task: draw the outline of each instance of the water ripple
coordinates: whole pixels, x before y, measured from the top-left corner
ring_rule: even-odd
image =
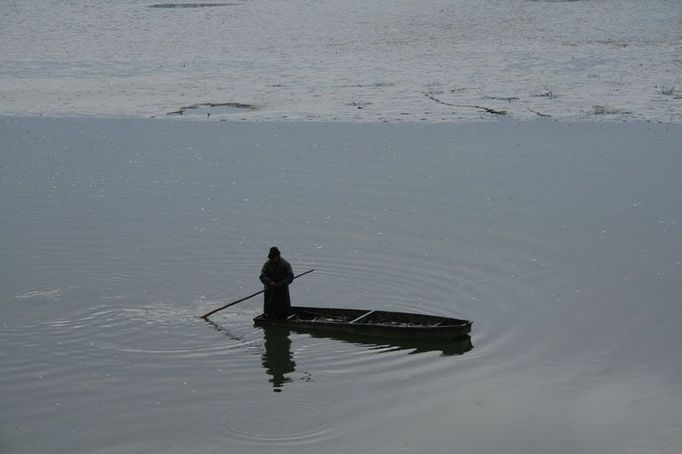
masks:
[[[224,422],[228,435],[235,438],[265,444],[284,444],[288,445],[306,442],[319,441],[330,433],[333,414],[331,407],[302,400],[285,397],[278,399],[276,403],[269,399],[255,397],[249,401],[231,407],[229,412],[224,416]]]

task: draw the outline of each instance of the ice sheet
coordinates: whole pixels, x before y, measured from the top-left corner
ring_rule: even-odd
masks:
[[[351,0],[254,0],[210,3],[202,2],[161,3],[123,0],[48,2],[33,0],[4,0],[0,17],[0,114],[28,115],[162,116],[196,104],[244,104],[253,108],[214,111],[209,119],[304,119],[366,121],[424,120],[433,122],[502,117],[517,119],[548,117],[563,119],[591,118],[642,119],[678,123],[682,115],[682,2],[662,0],[542,1],[520,0],[433,0],[425,1]]]

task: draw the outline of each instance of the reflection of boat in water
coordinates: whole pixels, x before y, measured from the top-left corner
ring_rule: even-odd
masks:
[[[460,355],[472,350],[473,346],[469,335],[454,340],[438,341],[423,341],[412,339],[380,338],[372,336],[367,336],[344,333],[337,333],[305,330],[291,327],[291,331],[299,333],[305,333],[315,338],[324,338],[336,340],[347,343],[379,348],[387,348],[387,351],[406,350],[412,350],[407,354],[413,354],[431,352],[441,352],[444,356]]]
[[[263,313],[254,319],[256,326],[284,326],[297,330],[304,330],[329,333],[344,333],[364,336],[423,341],[445,341],[459,339],[469,335],[471,329],[472,321],[438,316],[396,312],[350,309],[303,307],[291,307],[288,318],[282,319],[276,319],[266,318]]]
[[[380,352],[402,350],[412,350],[407,353],[412,354],[431,352],[441,352],[444,356],[460,355],[466,353],[473,348],[470,335],[456,340],[444,341],[421,341],[405,339],[391,339],[341,333],[329,333],[301,330],[280,326],[266,325],[262,327],[264,335],[264,351],[262,357],[262,364],[267,374],[275,392],[281,392],[283,385],[292,381],[290,377],[295,371],[296,365],[291,347],[292,343],[290,336],[291,332],[307,334],[314,338],[330,339],[347,343],[375,348]]]

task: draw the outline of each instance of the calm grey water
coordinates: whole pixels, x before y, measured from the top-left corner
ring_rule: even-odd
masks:
[[[677,453],[682,445],[682,280],[682,182],[681,127],[649,124],[559,124],[551,122],[439,125],[250,123],[2,118],[0,126],[0,448],[3,453],[237,452],[348,453],[443,452],[510,453]],[[259,290],[257,275],[270,245],[278,245],[297,273],[317,268],[291,286],[297,304],[411,311],[473,319],[471,345],[424,348],[363,340],[343,340],[255,328],[250,321],[261,309],[257,298],[215,315],[211,324],[197,318],[201,313]]]

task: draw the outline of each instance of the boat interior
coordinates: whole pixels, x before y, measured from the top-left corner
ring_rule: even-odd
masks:
[[[466,321],[429,315],[413,314],[394,312],[367,310],[292,307],[292,313],[287,319],[291,321],[304,321],[330,323],[361,324],[381,325],[434,327],[441,326],[450,326],[468,323]]]

